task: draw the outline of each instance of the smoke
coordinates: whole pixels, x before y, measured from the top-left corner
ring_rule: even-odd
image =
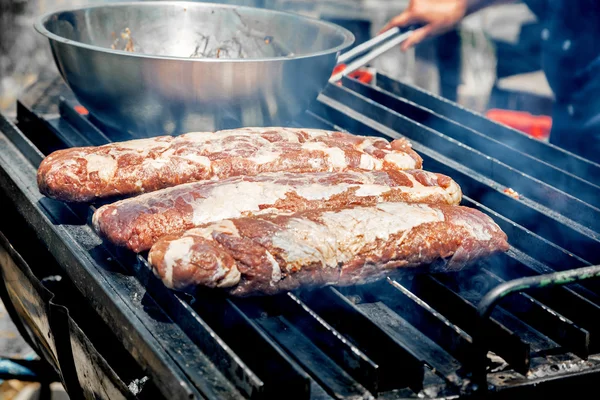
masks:
[[[41,38],[36,38],[33,32],[26,32],[32,29],[33,16],[30,9],[32,3],[38,3],[38,1],[28,2],[21,0],[0,0],[0,111],[5,112],[14,110],[16,98],[25,86],[34,82],[49,56],[48,51],[40,46]]]
[[[48,40],[34,31],[33,24],[37,17],[47,12],[62,8],[73,7],[100,2],[100,0],[56,0],[52,1],[40,0],[0,0],[0,112],[13,116],[16,108],[16,101],[26,88],[42,77],[57,73],[48,44]]]

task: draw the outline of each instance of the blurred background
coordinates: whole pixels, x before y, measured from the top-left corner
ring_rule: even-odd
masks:
[[[395,48],[373,62],[371,66],[379,72],[412,84],[494,118],[493,110],[511,110],[528,112],[535,115],[551,115],[552,93],[541,71],[539,41],[541,30],[534,16],[524,4],[516,3],[494,7],[468,17],[456,30],[422,44],[405,53]],[[16,101],[26,87],[45,75],[55,76],[57,72],[46,39],[33,30],[33,21],[41,14],[58,9],[94,3],[109,2],[113,0],[0,0],[0,111],[11,117],[16,115]],[[407,0],[226,0],[220,2],[283,10],[332,21],[349,29],[355,34],[358,44],[372,37],[392,17],[400,13],[409,4]],[[31,358],[35,356],[21,338],[0,303],[0,357]],[[0,399],[36,399],[37,385],[14,381],[0,381]],[[68,398],[57,386],[53,398]],[[539,138],[545,140],[543,132]]]

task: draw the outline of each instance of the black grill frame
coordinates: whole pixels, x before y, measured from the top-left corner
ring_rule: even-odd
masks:
[[[548,389],[553,393],[577,381],[592,385],[595,374],[599,373],[600,332],[592,323],[600,314],[600,285],[590,279],[567,287],[554,287],[513,295],[504,300],[481,325],[477,321],[478,305],[486,291],[508,280],[600,263],[600,210],[583,200],[595,202],[595,194],[600,192],[600,166],[496,124],[444,100],[378,74],[374,88],[346,78],[342,86],[330,85],[296,126],[346,130],[356,133],[396,138],[406,134],[425,161],[425,168],[452,176],[471,197],[466,196],[463,203],[489,214],[508,234],[512,247],[508,253],[483,262],[481,271],[468,270],[453,275],[405,276],[361,287],[301,291],[264,299],[231,299],[210,291],[199,291],[195,297],[169,291],[152,275],[144,258],[101,242],[89,226],[93,206],[69,205],[41,197],[35,187],[34,173],[44,154],[61,147],[104,144],[111,138],[128,139],[117,132],[103,131],[91,116],[84,117],[74,112],[75,101],[59,79],[48,84],[41,99],[53,98],[61,117],[42,115],[39,106],[24,101],[18,104],[19,129],[3,118],[0,124],[6,146],[0,153],[0,188],[45,245],[63,268],[66,278],[72,280],[161,391],[165,398],[282,398],[370,398],[373,393],[383,398],[415,398],[418,392],[435,397],[467,396],[482,389],[489,389],[489,394],[513,396]],[[487,375],[480,365],[480,347],[498,353],[513,369]],[[502,192],[510,185],[523,195],[518,201]],[[519,375],[529,370],[539,375],[533,379]]]

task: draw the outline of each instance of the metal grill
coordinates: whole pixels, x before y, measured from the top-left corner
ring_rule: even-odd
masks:
[[[424,160],[424,168],[450,176],[460,184],[465,194],[463,204],[488,213],[507,234],[512,248],[506,253],[483,261],[477,267],[457,273],[433,275],[405,274],[366,286],[304,290],[272,297],[241,299],[226,297],[213,291],[201,290],[194,297],[169,291],[150,272],[146,259],[101,242],[89,225],[94,206],[69,205],[42,197],[36,189],[35,169],[45,154],[62,147],[102,144],[131,138],[125,133],[106,130],[89,115],[78,114],[72,96],[59,79],[31,92],[34,98],[19,102],[18,128],[1,119],[0,187],[27,225],[48,248],[61,274],[75,285],[85,300],[152,382],[155,392],[166,398],[238,398],[369,399],[462,397],[484,392],[501,397],[572,391],[592,386],[600,369],[600,284],[590,279],[560,287],[566,280],[594,276],[599,268],[545,282],[533,278],[525,284],[533,289],[504,297],[496,307],[477,309],[486,293],[509,280],[600,264],[600,166],[501,126],[414,87],[377,75],[375,87],[345,78],[340,85],[330,85],[295,126],[347,130],[354,133],[391,138],[407,136]],[[124,387],[140,377],[124,374],[118,362],[109,362],[111,378]],[[49,114],[40,104],[58,107],[58,115]],[[517,199],[503,192],[509,187],[520,193]],[[78,377],[77,382],[85,387],[85,378]]]

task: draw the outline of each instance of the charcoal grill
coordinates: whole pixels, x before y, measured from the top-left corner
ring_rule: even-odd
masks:
[[[460,398],[484,395],[499,398],[585,393],[595,389],[600,370],[600,284],[594,280],[600,269],[600,218],[600,166],[499,125],[443,99],[379,74],[373,87],[345,77],[340,85],[329,85],[295,126],[341,130],[390,138],[409,137],[429,170],[449,175],[461,185],[465,194],[463,203],[489,214],[509,236],[511,250],[482,262],[477,268],[444,275],[409,275],[364,286],[299,291],[272,297],[239,299],[204,290],[192,296],[167,290],[150,272],[145,258],[103,243],[89,225],[95,205],[71,205],[45,198],[38,193],[34,173],[43,156],[57,149],[131,139],[124,133],[105,128],[82,108],[59,78],[37,82],[18,103],[17,124],[0,117],[0,205],[4,215],[0,222],[0,262],[4,277],[0,293],[24,336],[60,376],[72,398],[264,399],[349,399]],[[518,199],[504,192],[510,187],[519,193]]]

